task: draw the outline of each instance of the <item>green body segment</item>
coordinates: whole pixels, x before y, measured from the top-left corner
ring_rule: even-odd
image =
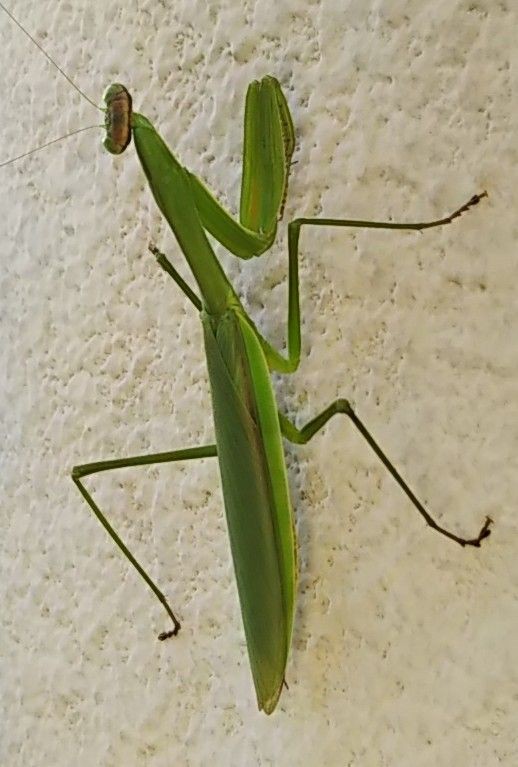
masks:
[[[148,120],[135,112],[132,118],[133,135],[137,152],[156,202],[171,227],[199,287],[203,306],[202,317],[226,516],[248,650],[260,710],[272,713],[282,688],[292,632],[296,575],[295,538],[278,414],[267,362],[260,340],[216,258],[204,230],[210,232],[233,253],[245,259],[261,253],[272,243],[286,192],[294,135],[284,97],[276,80],[270,77],[249,86],[245,122],[245,157],[242,186],[240,223],[236,222],[194,176],[179,163]]]
[[[214,238],[235,255],[243,259],[248,259],[260,255],[271,247],[276,232],[263,234],[249,230],[234,219],[220,204],[202,181],[192,174],[189,174],[192,191],[199,216],[205,228]]]
[[[146,118],[136,113],[132,114],[132,127],[137,150],[155,197],[164,214],[164,202],[175,180],[164,181],[164,189],[159,191],[160,203],[153,187],[162,186],[161,175],[167,178],[170,170],[177,173],[181,170],[185,177],[184,184],[190,182],[189,203],[193,202],[202,227],[234,255],[246,259],[260,255],[270,248],[274,240],[287,192],[290,166],[295,144],[292,120],[283,93],[277,80],[269,76],[250,84],[247,94],[245,110],[244,153],[239,222],[218,202],[201,180],[180,165]],[[104,143],[107,148],[117,142],[109,131]],[[123,86],[115,85],[108,88],[108,93]],[[188,201],[183,201],[183,209]],[[110,121],[117,119],[115,114]]]
[[[294,130],[287,103],[277,80],[272,77],[266,77],[261,80],[252,82],[247,90],[245,110],[244,149],[243,172],[240,207],[240,221],[246,228],[274,237],[278,220],[281,215],[286,195],[291,160],[295,145]]]
[[[278,416],[267,364],[260,343],[238,306],[219,318],[203,317],[205,345],[212,397],[215,430],[228,530],[250,662],[259,708],[270,714],[273,710],[281,692],[290,644],[293,621],[296,568],[294,531]]]
[[[177,160],[146,117],[133,113],[133,135],[138,156],[158,206],[169,224],[190,266],[203,298],[203,303],[211,313],[218,314],[224,312],[233,299],[237,300],[232,287],[225,275],[207,239],[194,201],[189,173]]]
[[[191,174],[194,199],[203,225],[217,240],[233,254],[245,259],[260,255],[270,248],[275,238],[278,220],[282,214],[282,210],[287,191],[289,172],[295,144],[293,125],[287,104],[279,84],[275,78],[268,76],[259,81],[252,82],[247,91],[245,114],[243,172],[241,189],[240,218],[239,223],[224,209],[207,188],[197,177]]]

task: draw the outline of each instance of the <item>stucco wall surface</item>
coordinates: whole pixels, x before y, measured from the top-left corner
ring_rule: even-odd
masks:
[[[102,131],[88,131],[0,171],[0,468],[1,518],[0,764],[6,767],[132,766],[310,767],[511,767],[517,764],[518,648],[518,303],[517,205],[518,201],[516,3],[509,0],[370,1],[302,0],[125,0],[12,0],[10,7],[61,66],[97,102],[106,84],[120,80],[133,92],[135,107],[153,120],[176,154],[235,212],[239,195],[243,106],[248,81],[270,72],[282,81],[297,129],[297,149],[284,221],[301,214],[417,221],[446,214],[484,188],[490,197],[449,227],[421,234],[308,229],[301,238],[302,364],[294,376],[274,380],[281,408],[302,423],[338,396],[347,396],[429,509],[456,531],[475,535],[486,513],[494,519],[494,533],[480,550],[462,549],[429,530],[347,420],[336,418],[307,447],[286,449],[299,538],[300,574],[296,623],[285,692],[270,719],[256,710],[226,533],[216,461],[120,471],[91,478],[87,486],[176,607],[184,627],[176,640],[159,644],[155,634],[167,627],[164,613],[97,523],[68,477],[74,463],[203,444],[214,437],[199,320],[192,308],[146,250],[151,239],[167,252],[187,277],[179,250],[156,209],[132,147],[116,160],[101,150]],[[102,122],[102,117],[70,87],[4,13],[0,13],[1,161],[78,127]],[[261,330],[282,348],[286,313],[286,229],[283,224],[272,252],[246,265],[217,250]]]

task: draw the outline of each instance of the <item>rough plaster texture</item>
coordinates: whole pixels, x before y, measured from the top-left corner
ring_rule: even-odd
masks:
[[[213,438],[206,372],[196,314],[146,251],[150,238],[179,259],[177,247],[156,211],[132,149],[118,160],[104,154],[94,130],[1,171],[1,528],[0,763],[6,767],[133,766],[421,767],[517,765],[518,682],[518,476],[517,224],[516,51],[517,5],[509,0],[379,1],[181,0],[14,2],[9,5],[60,63],[96,100],[108,82],[122,80],[183,161],[206,180],[234,211],[238,199],[244,94],[249,80],[269,72],[282,80],[295,119],[298,145],[286,214],[418,219],[442,215],[486,187],[491,197],[451,227],[422,234],[307,230],[302,241],[303,362],[297,375],[276,382],[281,406],[302,422],[339,395],[348,397],[434,513],[457,530],[475,533],[485,514],[495,517],[494,534],[481,551],[463,550],[430,532],[348,423],[337,419],[305,449],[287,449],[298,526],[301,570],[289,685],[273,718],[256,711],[227,541],[216,462],[126,471],[91,479],[88,485],[174,603],[184,624],[177,640],[159,644],[154,636],[167,625],[161,610],[90,514],[67,475],[73,463],[198,444]],[[4,15],[0,15],[2,159],[98,118]],[[272,253],[245,266],[221,255],[261,328],[279,345],[283,344],[286,312],[286,246],[284,226]]]

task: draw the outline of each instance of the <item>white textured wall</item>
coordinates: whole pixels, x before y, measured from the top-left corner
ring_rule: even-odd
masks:
[[[178,639],[161,645],[154,636],[167,625],[161,610],[93,518],[67,475],[73,463],[199,444],[213,438],[206,372],[197,315],[145,249],[151,238],[179,260],[177,248],[155,209],[132,148],[118,160],[101,151],[101,133],[87,133],[0,171],[1,303],[1,526],[0,763],[6,767],[115,767],[189,765],[304,767],[515,766],[518,681],[518,405],[517,223],[518,156],[516,140],[516,3],[490,0],[407,1],[137,0],[12,0],[10,6],[70,75],[96,99],[113,79],[129,86],[137,109],[153,119],[176,153],[235,210],[239,187],[244,93],[250,79],[272,72],[283,82],[296,123],[298,146],[286,214],[418,219],[444,214],[486,187],[491,197],[452,227],[419,235],[317,230],[303,234],[301,269],[304,353],[299,373],[277,385],[281,406],[304,421],[338,395],[348,397],[431,509],[456,530],[474,534],[486,513],[495,517],[494,534],[481,551],[463,550],[429,531],[348,423],[337,419],[306,448],[287,450],[300,539],[301,573],[289,685],[273,718],[256,711],[230,560],[216,462],[119,472],[94,478],[88,484],[178,609],[184,627]],[[1,160],[98,118],[4,14],[0,14]],[[263,330],[282,345],[286,310],[286,246],[283,226],[273,252],[246,266],[222,257]]]

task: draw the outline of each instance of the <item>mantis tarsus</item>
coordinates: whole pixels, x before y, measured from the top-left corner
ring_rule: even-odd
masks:
[[[477,547],[491,533],[489,516],[475,538],[463,538],[438,525],[394,467],[346,399],[338,399],[300,429],[278,410],[270,378],[271,371],[290,374],[299,366],[301,347],[298,268],[299,239],[302,226],[359,227],[417,231],[448,224],[480,201],[487,193],[477,194],[450,215],[435,221],[401,223],[325,218],[298,218],[288,223],[288,294],[287,355],[278,352],[259,332],[224,273],[204,232],[208,232],[237,257],[245,260],[265,253],[274,241],[285,202],[295,138],[289,107],[276,77],[267,76],[249,85],[245,108],[243,164],[239,222],[228,213],[194,175],[180,164],[146,117],[132,111],[131,97],[123,85],[112,84],[105,93],[106,149],[116,155],[125,151],[133,136],[137,153],[155,200],[173,232],[193,274],[199,293],[193,291],[162,252],[150,245],[157,261],[199,312],[203,328],[212,399],[216,443],[149,455],[102,461],[75,466],[71,477],[94,514],[162,603],[174,626],[159,636],[162,640],[178,633],[181,626],[168,601],[117,534],[84,485],[85,476],[126,467],[218,457],[228,528],[249,657],[259,708],[270,714],[276,707],[283,685],[292,632],[297,577],[296,542],[281,438],[304,445],[336,414],[347,415],[430,527],[461,545]]]

